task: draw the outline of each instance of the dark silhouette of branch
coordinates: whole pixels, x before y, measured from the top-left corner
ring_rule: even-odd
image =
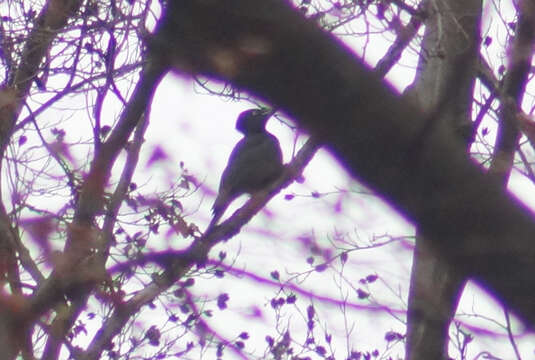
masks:
[[[442,122],[463,142],[466,150],[470,148],[475,125],[471,120],[472,99],[476,72],[476,63],[480,45],[479,27],[481,10],[481,2],[476,0],[463,2],[447,1],[429,4],[425,21],[425,29],[417,72],[413,85],[412,98],[424,112],[433,114],[433,123]],[[429,359],[448,359],[448,352],[450,323],[454,317],[466,280],[465,274],[449,264],[441,254],[433,251],[423,233],[417,227],[409,290],[407,315],[406,360]]]
[[[520,136],[520,131],[517,117],[517,113],[522,101],[522,97],[528,80],[528,76],[532,73],[532,59],[535,48],[535,4],[531,1],[524,0],[520,2],[519,15],[514,38],[510,51],[510,67],[504,77],[500,111],[499,112],[499,125],[493,155],[493,160],[488,172],[499,179],[502,184],[507,184],[513,164],[514,157]]]
[[[79,8],[81,2],[70,0],[50,0],[33,22],[33,26],[23,48],[19,63],[15,67],[10,54],[8,64],[12,71],[7,82],[8,87],[4,88],[1,95],[3,99],[0,114],[0,152],[3,157],[22,107],[42,61],[48,51],[56,35],[68,22],[70,18]],[[25,357],[31,356],[25,339],[31,336],[27,327],[27,316],[24,312],[25,308],[23,298],[19,297],[17,301],[23,303],[21,307],[23,311],[19,313],[11,311],[14,303],[0,311],[0,348],[4,350],[2,356],[8,360],[14,358],[20,347],[24,349],[23,353]],[[13,230],[2,206],[2,218],[0,222],[2,233],[0,240],[3,256],[13,257],[16,241],[12,235]],[[10,94],[16,95],[10,99]],[[36,272],[33,276],[39,276]],[[5,46],[7,41],[3,40]]]

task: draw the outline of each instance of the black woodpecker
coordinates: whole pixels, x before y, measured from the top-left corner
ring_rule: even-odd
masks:
[[[245,135],[235,146],[229,158],[228,163],[222,175],[219,187],[219,192],[212,208],[214,216],[210,224],[209,228],[217,223],[231,202],[242,194],[251,194],[260,190],[281,175],[283,168],[281,149],[277,138],[265,129],[266,122],[273,115],[274,111],[270,109],[252,109],[241,112],[236,123],[236,129]]]

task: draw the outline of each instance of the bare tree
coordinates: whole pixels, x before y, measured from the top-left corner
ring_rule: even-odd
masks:
[[[481,170],[471,165],[458,138],[451,129],[451,124],[437,120],[445,109],[452,109],[455,116],[466,116],[468,99],[462,98],[462,104],[448,105],[449,96],[442,100],[427,117],[399,99],[388,89],[379,85],[369,72],[341,46],[277,2],[270,2],[259,8],[237,2],[235,7],[224,9],[213,7],[209,9],[197,4],[170,10],[157,35],[169,41],[171,33],[178,33],[177,48],[184,50],[174,56],[178,67],[187,62],[189,70],[229,80],[263,96],[286,110],[310,132],[322,138],[327,145],[354,174],[375,188],[418,224],[430,248],[458,270],[460,279],[470,275],[498,294],[530,322],[533,316],[530,310],[530,267],[528,257],[521,256],[523,252],[531,253],[529,242],[532,221],[528,211],[512,200],[508,200],[493,179],[486,178]],[[249,54],[244,40],[249,36],[266,45],[263,52]],[[530,62],[532,52],[533,22],[530,18],[528,31],[524,30],[528,51],[523,52]],[[183,14],[193,18],[204,18],[206,26],[196,24],[196,29],[203,28],[202,36],[188,26]],[[216,17],[226,18],[224,36],[219,28],[213,25]],[[332,84],[326,97],[319,79],[327,79]],[[213,60],[222,51],[227,55],[228,63],[221,64]],[[470,89],[473,79],[460,77],[467,84],[464,88]],[[454,64],[459,68],[470,60],[460,56],[462,61]],[[247,68],[239,65],[242,58],[248,58]],[[468,49],[477,48],[477,42],[468,42]],[[372,156],[360,157],[356,154],[371,152]],[[471,66],[466,66],[468,76],[473,73]],[[311,63],[309,54],[316,54],[315,61]],[[455,305],[455,298],[450,298],[450,308]],[[283,61],[290,52],[293,60]],[[446,320],[450,310],[444,309]],[[282,35],[295,34],[291,39]],[[502,267],[496,268],[498,258]],[[326,122],[329,117],[337,122]],[[283,25],[292,23],[291,29]],[[450,83],[457,85],[454,77]],[[452,288],[458,294],[458,286]]]
[[[284,282],[275,270],[266,278],[228,265],[225,252],[209,255],[215,246],[233,237],[274,196],[298,178],[321,145],[332,151],[351,174],[378,193],[419,228],[408,311],[407,358],[436,358],[447,355],[448,328],[464,283],[470,277],[489,289],[529,324],[533,324],[533,248],[531,241],[535,223],[531,213],[503,190],[518,153],[519,169],[535,182],[529,158],[523,152],[531,143],[519,143],[522,130],[531,138],[532,123],[522,101],[530,76],[535,34],[532,1],[524,0],[519,5],[510,48],[510,65],[503,72],[481,54],[489,39],[480,40],[482,1],[362,2],[302,2],[293,7],[281,0],[259,1],[244,0],[175,2],[72,0],[50,0],[46,3],[9,1],[0,5],[2,85],[0,92],[0,145],[2,199],[0,209],[0,274],[4,286],[0,301],[0,345],[5,359],[124,358],[150,350],[149,358],[186,357],[195,347],[201,355],[211,346],[219,359],[229,350],[238,357],[254,356],[243,350],[247,331],[231,339],[211,328],[205,302],[194,297],[191,287],[204,276],[218,278],[229,272],[249,277],[279,290],[270,303],[282,323],[281,309],[296,303],[296,296],[337,304],[342,310],[360,306],[346,299],[320,298],[299,285],[298,277]],[[204,232],[182,212],[182,201],[203,185],[182,165],[176,181],[162,192],[147,191],[134,180],[150,120],[151,101],[160,80],[168,71],[223,80],[227,85],[218,96],[255,96],[284,111],[312,136],[287,165],[281,177],[251,199],[224,222]],[[316,338],[321,321],[312,303],[301,309],[307,340],[298,344],[285,326],[266,338],[266,358],[335,358],[327,329],[322,343]],[[389,50],[371,70],[332,34],[369,38],[373,31],[352,31],[353,21],[376,25],[379,32],[393,36]],[[413,86],[401,97],[381,81],[408,47],[420,47],[417,75]],[[477,142],[483,117],[498,118],[498,136],[487,174],[470,160],[466,151]],[[340,279],[349,253],[358,246],[335,253],[314,244],[321,263],[310,260],[310,272],[321,273],[338,262]],[[146,245],[149,238],[165,243],[165,232],[188,241],[184,249],[156,251]],[[138,329],[135,324],[158,301],[166,324]],[[373,295],[365,290],[378,279],[372,274],[360,279],[361,287],[351,287],[357,297],[373,303]],[[344,358],[379,357],[379,351],[363,354],[348,347]],[[478,78],[491,94],[486,100],[473,94]],[[219,311],[225,309],[230,295],[223,293],[213,299]],[[403,342],[403,334],[393,331],[384,335],[388,344]],[[154,149],[148,166],[166,158],[164,148]],[[101,317],[93,336],[84,318]],[[422,24],[426,26],[423,40],[417,35]],[[198,83],[211,92],[210,85],[197,78]],[[491,106],[494,98],[501,104],[498,111]]]

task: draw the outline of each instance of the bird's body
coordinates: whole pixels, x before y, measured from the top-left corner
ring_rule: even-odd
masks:
[[[271,110],[253,109],[241,113],[237,121],[236,128],[245,135],[235,146],[229,158],[227,166],[223,172],[220,183],[219,192],[212,209],[214,216],[209,226],[215,225],[231,202],[242,194],[251,194],[260,190],[273,181],[282,173],[283,167],[281,150],[277,138],[265,130],[265,124],[273,112]]]

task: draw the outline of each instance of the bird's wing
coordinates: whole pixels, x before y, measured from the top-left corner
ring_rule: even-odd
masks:
[[[282,156],[278,140],[272,135],[268,133],[249,135],[238,142],[231,154],[227,166],[222,175],[219,189],[219,193],[214,203],[213,208],[214,218],[219,218],[233,200],[242,194],[249,193],[260,190],[267,184],[279,176],[282,170]]]
[[[279,175],[282,168],[282,156],[278,140],[270,134],[256,134],[245,138],[237,144],[230,157],[229,162],[222,176],[221,184],[221,188],[228,189],[229,193],[238,196],[244,193],[250,193],[259,190]]]

